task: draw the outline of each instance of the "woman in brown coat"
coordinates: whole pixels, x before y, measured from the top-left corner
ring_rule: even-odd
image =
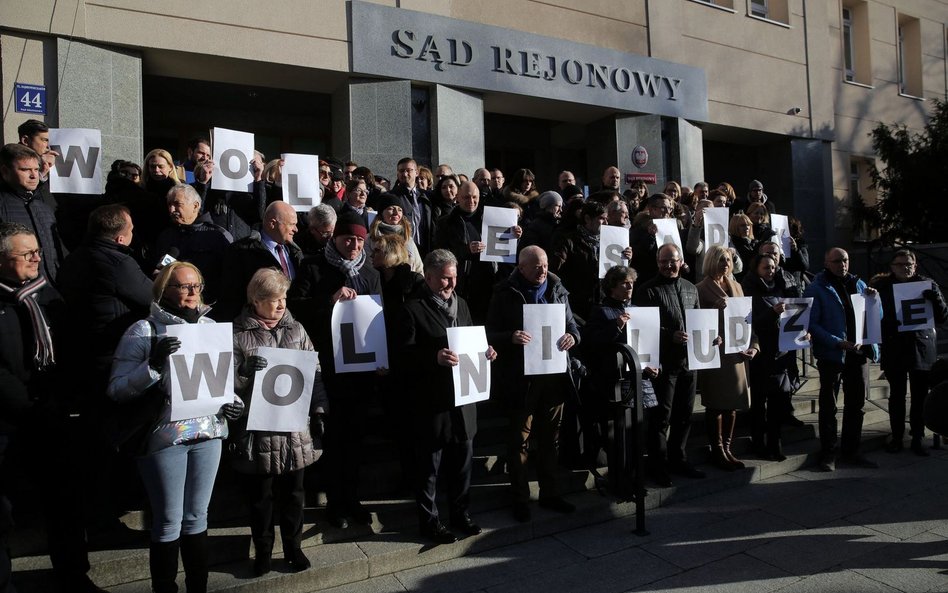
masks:
[[[736,410],[749,408],[750,400],[747,373],[745,363],[756,355],[758,348],[756,336],[752,336],[751,343],[746,351],[725,355],[723,342],[721,346],[721,366],[716,369],[699,370],[698,379],[702,402],[706,409],[705,414],[712,462],[720,468],[729,471],[743,468],[744,464],[731,453],[730,447],[733,437],[736,420]],[[721,246],[711,246],[704,258],[704,280],[697,284],[700,308],[719,309],[719,327],[723,327],[723,314],[728,298],[743,297],[742,287],[732,278],[733,262],[731,251]]]
[[[254,572],[258,577],[269,572],[274,541],[274,490],[279,498],[279,517],[284,558],[293,570],[300,571],[310,567],[310,562],[301,549],[305,495],[303,478],[304,468],[315,462],[322,453],[321,443],[328,402],[317,361],[317,366],[310,409],[309,427],[301,432],[246,431],[246,419],[234,424],[231,434],[232,465],[242,475],[242,480],[251,510],[251,530],[255,551]],[[276,268],[257,270],[247,286],[248,304],[234,322],[234,362],[236,370],[235,388],[249,408],[256,371],[267,367],[267,361],[256,354],[259,347],[267,347],[312,351],[314,347],[307,333],[286,309],[286,294],[290,281]]]

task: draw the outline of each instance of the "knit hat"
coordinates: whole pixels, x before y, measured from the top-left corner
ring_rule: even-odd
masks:
[[[339,214],[333,233],[333,237],[352,235],[365,239],[367,232],[363,219],[357,212],[347,211]]]
[[[407,215],[411,213],[411,209],[410,205],[406,205],[399,197],[391,193],[386,192],[380,195],[377,204],[378,211],[382,212],[389,207],[396,206],[402,209],[403,213]]]
[[[563,197],[557,192],[553,191],[544,191],[538,198],[540,209],[546,209],[556,204],[563,204]]]
[[[750,182],[748,189],[748,191],[752,191],[756,189],[760,189],[763,190],[763,184],[759,181],[755,179]]]
[[[568,185],[562,189],[561,195],[567,200],[577,195],[584,195],[582,189],[575,185]]]

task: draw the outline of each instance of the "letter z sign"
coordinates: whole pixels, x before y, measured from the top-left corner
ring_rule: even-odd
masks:
[[[15,112],[38,114],[45,115],[47,111],[46,102],[46,87],[44,86],[20,83],[15,83]]]

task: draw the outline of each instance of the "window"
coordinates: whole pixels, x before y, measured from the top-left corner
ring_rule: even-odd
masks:
[[[733,11],[733,0],[691,0],[695,2],[702,4],[706,4],[714,7],[721,8]]]
[[[923,93],[922,82],[921,35],[919,19],[899,14],[898,19],[897,41],[898,45],[898,72],[899,90],[901,94],[917,97],[921,97]]]
[[[855,157],[850,159],[849,190],[848,206],[854,241],[870,241],[877,235],[877,231],[868,223],[866,215],[868,209],[875,207],[877,202],[876,190],[872,186],[872,179],[870,173],[872,161],[868,159]]]
[[[789,13],[788,0],[748,0],[748,15],[752,17],[758,18],[789,25]]]
[[[842,54],[843,77],[845,81],[868,85],[872,84],[872,77],[869,46],[869,23],[867,3],[863,0],[843,0],[842,5],[841,18]]]

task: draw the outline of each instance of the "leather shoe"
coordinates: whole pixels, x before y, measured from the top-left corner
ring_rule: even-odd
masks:
[[[327,516],[328,520],[331,525],[339,529],[347,529],[349,526],[349,517],[342,513],[335,511],[328,511]]]
[[[900,439],[898,440],[893,438],[885,447],[886,452],[891,453],[897,453],[902,451],[904,447],[903,443]]]
[[[299,572],[311,568],[311,563],[301,549],[295,548],[284,552],[284,558],[294,572]]]
[[[440,522],[435,522],[437,523],[424,525],[420,529],[421,535],[436,544],[449,544],[457,541],[456,536]]]
[[[680,461],[670,465],[670,471],[675,474],[694,479],[699,479],[707,477],[704,471],[699,470],[686,461]]]
[[[577,508],[572,504],[560,497],[550,497],[548,498],[540,498],[538,504],[542,508],[556,512],[566,514],[574,512]]]
[[[253,566],[253,572],[256,577],[264,576],[270,572],[272,567],[271,554],[260,551],[257,551]]]
[[[531,511],[528,503],[517,502],[513,506],[513,516],[517,521],[522,523],[527,522],[531,520]]]
[[[836,463],[835,456],[832,452],[821,454],[819,462],[819,467],[821,471],[828,472],[832,472],[836,470]]]
[[[463,513],[452,516],[451,521],[451,527],[467,535],[472,536],[480,534],[482,532],[482,528],[473,521],[468,513]]]

